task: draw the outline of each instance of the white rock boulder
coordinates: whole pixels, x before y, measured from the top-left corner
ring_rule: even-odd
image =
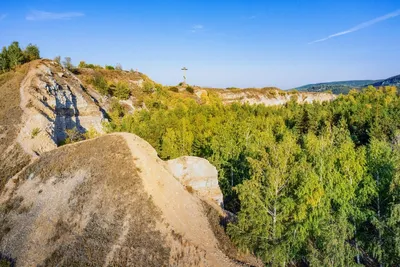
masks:
[[[179,180],[182,184],[188,188],[190,188],[201,196],[201,197],[214,200],[218,205],[223,206],[223,197],[222,193],[218,184],[218,172],[216,168],[207,160],[202,158],[190,156],[184,156],[167,162],[168,168],[175,178]]]

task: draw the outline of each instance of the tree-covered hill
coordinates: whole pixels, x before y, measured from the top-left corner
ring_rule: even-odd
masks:
[[[358,90],[364,87],[371,85],[375,87],[386,86],[393,86],[400,87],[400,75],[396,75],[398,76],[391,77],[387,79],[381,80],[362,80],[346,81],[330,82],[324,83],[310,84],[295,88],[299,91],[308,92],[321,92],[330,91],[334,94],[349,94],[350,90],[354,89]]]
[[[144,100],[147,108],[132,114],[113,113],[107,130],[135,133],[148,141],[164,160],[185,155],[199,156],[208,159],[219,170],[219,182],[224,195],[225,208],[237,214],[237,222],[228,225],[227,230],[235,244],[244,251],[252,251],[268,265],[274,266],[297,265],[319,266],[355,266],[363,265],[400,266],[400,123],[400,98],[395,87],[375,88],[371,86],[360,91],[353,91],[330,102],[299,105],[294,100],[282,106],[251,105],[234,103],[225,106],[216,95],[204,96],[200,103],[188,98],[178,98],[168,90],[157,91]]]
[[[296,88],[298,91],[311,92],[321,92],[330,91],[334,94],[348,94],[350,90],[351,90],[355,88],[361,88],[377,82],[379,82],[375,80],[356,80],[352,81],[343,81],[333,82],[321,83],[305,85],[300,87]]]
[[[378,86],[376,87],[383,86],[395,86],[400,87],[400,75],[396,75],[398,76],[391,77],[387,79],[380,81],[374,83],[373,86]]]

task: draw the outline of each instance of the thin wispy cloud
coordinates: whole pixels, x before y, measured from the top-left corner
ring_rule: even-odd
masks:
[[[7,16],[7,14],[0,14],[0,21],[5,19]]]
[[[69,20],[77,17],[81,17],[85,15],[84,14],[79,12],[63,12],[59,13],[53,12],[40,11],[34,10],[36,11],[32,11],[26,16],[26,20],[33,21],[53,20]]]
[[[325,41],[330,39],[333,38],[352,33],[371,26],[377,23],[396,17],[400,15],[400,9],[396,11],[380,17],[374,19],[360,24],[354,27],[347,30],[330,35],[329,36],[309,43],[310,44],[312,44]]]
[[[194,33],[200,31],[204,29],[204,26],[200,24],[199,24],[192,26],[191,32]]]

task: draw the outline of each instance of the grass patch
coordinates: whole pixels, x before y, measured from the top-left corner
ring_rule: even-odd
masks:
[[[36,127],[32,130],[31,135],[31,139],[33,139],[41,132],[40,128]]]

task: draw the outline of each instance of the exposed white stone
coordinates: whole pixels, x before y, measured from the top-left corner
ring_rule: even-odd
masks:
[[[218,203],[221,206],[223,206],[223,196],[218,184],[218,172],[216,168],[207,160],[202,158],[189,156],[185,156],[167,162],[169,171],[186,187],[190,187],[200,195],[200,196],[211,199]]]
[[[18,141],[27,153],[33,155],[54,149],[58,143],[66,138],[66,130],[75,128],[79,131],[83,133],[91,128],[96,129],[99,133],[103,132],[102,127],[102,123],[105,119],[102,109],[83,88],[79,80],[72,75],[67,70],[56,64],[48,64],[48,61],[43,60],[35,67],[31,68],[22,82],[20,90],[21,100],[21,107],[24,111],[22,128],[18,136]],[[33,129],[41,131],[36,136],[32,136]],[[54,73],[58,74],[53,76]]]
[[[265,91],[257,89],[253,90],[247,90],[245,89],[236,91],[232,91],[220,89],[215,91],[222,99],[223,103],[228,104],[236,102],[244,104],[246,103],[251,105],[254,104],[261,104],[267,106],[283,105],[287,103],[293,99],[300,104],[316,102],[322,102],[335,100],[337,96],[333,94],[329,93],[298,92],[294,93],[271,89],[271,91]]]

